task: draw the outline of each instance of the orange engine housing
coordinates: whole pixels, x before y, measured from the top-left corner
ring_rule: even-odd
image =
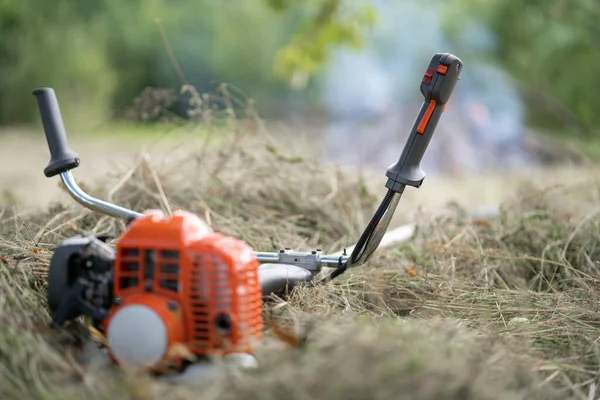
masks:
[[[185,346],[187,352],[200,356],[234,353],[252,353],[254,341],[262,337],[262,295],[257,271],[259,264],[252,248],[241,240],[216,233],[194,214],[183,211],[176,212],[170,218],[160,211],[148,211],[141,217],[133,221],[117,243],[114,270],[113,296],[114,304],[103,324],[112,358],[119,363],[119,356],[111,347],[111,325],[120,313],[119,336],[127,336],[130,328],[132,337],[118,338],[119,343],[128,342],[137,344],[141,341],[160,341],[160,348],[148,367],[154,367],[157,361],[179,364],[182,360],[173,359],[169,351],[175,344]],[[154,321],[162,321],[159,334],[149,323],[147,332],[123,312],[127,308],[141,310],[151,314]]]

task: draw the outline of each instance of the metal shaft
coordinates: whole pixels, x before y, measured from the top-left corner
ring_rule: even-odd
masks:
[[[109,215],[118,218],[132,219],[142,216],[143,214],[100,200],[89,195],[82,190],[77,184],[70,170],[60,174],[61,179],[71,197],[80,204],[87,208],[100,213]]]
[[[348,256],[330,255],[323,255],[320,257],[321,265],[334,267],[339,265],[341,260],[342,263],[348,259]],[[275,263],[279,261],[279,257],[278,253],[270,252],[254,252],[259,261],[263,263]]]

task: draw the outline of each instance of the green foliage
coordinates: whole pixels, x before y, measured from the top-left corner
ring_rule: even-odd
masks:
[[[148,86],[176,88],[187,82],[203,91],[214,91],[216,83],[225,82],[235,85],[243,98],[250,94],[264,108],[279,105],[289,92],[288,82],[297,82],[297,75],[313,73],[327,61],[327,55],[334,46],[358,46],[365,28],[373,24],[373,11],[360,5],[343,6],[339,0],[287,1],[260,0],[230,1],[186,0],[171,1],[163,0],[106,0],[95,2],[65,0],[57,4],[43,0],[0,0],[0,92],[3,100],[0,105],[0,124],[31,122],[37,120],[37,109],[30,93],[35,87],[46,86],[55,88],[67,122],[71,127],[80,121],[88,125],[122,115],[140,93]],[[173,57],[168,54],[166,44],[170,47]]]
[[[63,1],[57,4],[43,0],[0,0],[0,91],[2,98],[0,105],[0,124],[23,123],[37,120],[37,110],[31,92],[35,87],[48,86],[56,89],[67,124],[82,120],[88,125],[121,115],[146,86],[178,88],[182,83],[167,52],[159,30],[159,23],[188,82],[202,90],[214,90],[214,84],[222,81],[232,83],[261,100],[274,99],[286,92],[286,85],[271,74],[276,50],[284,45],[294,29],[287,14],[278,15],[261,0],[248,0],[243,2],[182,0],[175,2],[164,0],[105,0],[98,2]]]
[[[216,90],[215,84],[226,82],[232,85],[228,90],[239,97],[250,96],[256,100],[262,115],[276,114],[290,97],[290,88],[311,89],[311,80],[328,62],[332,51],[340,47],[359,49],[364,46],[370,29],[378,23],[375,11],[368,0],[255,0],[233,1],[199,0],[106,0],[91,2],[64,0],[58,3],[41,0],[0,0],[0,125],[37,121],[37,112],[31,90],[40,86],[55,87],[68,125],[83,121],[88,126],[121,115],[146,87],[180,88],[183,80],[203,92]],[[517,0],[454,0],[444,2],[437,0],[430,4],[443,10],[450,32],[464,33],[464,26],[471,19],[488,26],[498,37],[498,47],[486,53],[462,46],[459,38],[454,41],[462,59],[472,63],[490,57],[506,68],[515,79],[529,106],[531,122],[540,127],[585,134],[589,137],[600,135],[600,102],[595,88],[596,76],[600,70],[600,3],[594,0],[565,1]],[[166,48],[159,26],[163,31],[183,77]],[[311,92],[305,90],[301,95],[310,100]]]
[[[115,73],[109,67],[107,48],[106,23],[91,13],[74,16],[77,11],[72,6],[77,3],[68,1],[59,3],[31,0],[3,0],[0,4],[0,77],[0,92],[3,98],[0,108],[0,122],[16,122],[27,121],[37,112],[31,91],[39,86],[61,87],[59,95],[62,102],[69,104],[76,104],[84,100],[88,105],[86,111],[94,111],[93,115],[78,113],[80,117],[96,117],[106,111],[107,103],[117,83]]]
[[[236,94],[243,97],[248,96],[258,99],[260,103],[269,106],[278,101],[285,95],[286,89],[283,83],[272,75],[272,66],[276,51],[285,44],[294,27],[289,15],[280,16],[274,11],[264,5],[264,0],[246,0],[242,2],[217,2],[210,4],[210,36],[202,41],[202,47],[195,51],[199,59],[211,60],[206,63],[207,75],[219,81],[232,84]],[[202,83],[199,78],[194,84],[199,87]],[[185,55],[185,50],[177,54]]]
[[[556,129],[559,125],[573,133],[600,135],[600,101],[596,87],[598,73],[600,69],[600,3],[594,0],[557,1],[505,0],[493,1],[481,0],[459,0],[454,10],[454,16],[467,14],[487,24],[498,36],[499,41],[495,56],[518,81],[531,109],[532,121],[539,126]]]
[[[366,31],[375,25],[376,19],[375,11],[370,4],[353,3],[353,7],[347,9],[343,7],[341,0],[320,0],[311,2],[310,11],[313,17],[306,18],[306,23],[292,38],[290,42],[279,51],[276,57],[274,71],[277,76],[286,80],[296,87],[304,88],[310,75],[316,72],[328,62],[330,54],[333,48],[342,47],[348,47],[359,50],[363,45]],[[268,0],[272,7],[279,11],[288,11],[296,3],[307,3],[304,1]]]

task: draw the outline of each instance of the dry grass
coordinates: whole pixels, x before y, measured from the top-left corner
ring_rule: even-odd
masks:
[[[9,208],[1,210],[0,237],[0,399],[61,399],[82,398],[157,399],[162,397],[186,399],[396,399],[405,396],[414,399],[595,399],[600,371],[600,316],[598,298],[600,239],[597,203],[600,187],[593,183],[576,187],[532,188],[530,184],[516,199],[506,203],[501,215],[492,221],[471,221],[459,207],[451,205],[443,215],[421,216],[416,238],[408,244],[377,254],[365,268],[354,270],[328,286],[299,288],[288,300],[276,299],[264,308],[282,324],[293,325],[306,340],[301,348],[290,348],[269,334],[259,350],[260,367],[254,371],[224,375],[212,382],[178,386],[120,372],[117,368],[88,361],[89,345],[79,332],[54,333],[47,328],[44,275],[54,244],[82,230],[98,233],[119,233],[123,226],[109,218],[93,214],[73,204],[59,204],[42,213],[23,214]],[[323,167],[311,159],[287,155],[275,144],[254,138],[235,137],[221,148],[161,164],[143,159],[91,191],[103,197],[111,188],[114,202],[139,210],[150,208],[187,209],[204,217],[216,230],[242,238],[257,249],[267,251],[285,247],[334,251],[355,241],[378,201],[360,177]]]

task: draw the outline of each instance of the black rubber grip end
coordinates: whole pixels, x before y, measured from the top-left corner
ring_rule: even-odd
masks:
[[[36,96],[39,110],[50,152],[51,158],[49,163],[44,170],[45,177],[51,177],[75,168],[79,166],[80,160],[78,154],[69,149],[64,126],[56,95],[52,88],[37,88],[32,93]]]

